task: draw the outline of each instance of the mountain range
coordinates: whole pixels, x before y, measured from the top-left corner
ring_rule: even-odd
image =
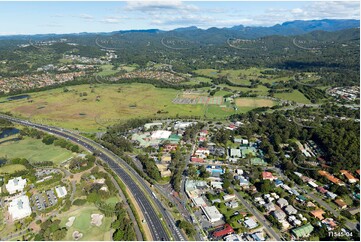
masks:
[[[141,33],[157,34],[162,33],[170,33],[176,36],[182,35],[182,37],[190,37],[191,39],[195,36],[199,37],[199,39],[206,39],[214,37],[216,35],[222,35],[228,37],[251,39],[258,38],[266,36],[275,35],[287,36],[303,34],[318,30],[331,32],[351,28],[360,28],[360,20],[350,19],[324,19],[322,20],[298,20],[287,22],[269,27],[252,27],[240,25],[227,28],[218,28],[214,27],[206,29],[201,29],[195,26],[174,29],[174,30],[165,31],[158,29],[132,30],[123,30],[106,33],[105,32],[99,33],[86,33],[88,32],[69,34],[50,34],[26,35],[0,36],[0,39],[26,39],[30,38],[35,39],[63,37],[75,35],[79,36],[88,35],[109,35],[118,34]]]

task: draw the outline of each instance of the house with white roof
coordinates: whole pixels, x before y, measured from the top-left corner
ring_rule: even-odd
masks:
[[[28,196],[24,195],[22,196],[21,196],[12,200],[9,204],[8,211],[11,216],[13,220],[18,220],[26,217],[31,215],[32,211],[31,210],[30,204]]]
[[[7,184],[6,185],[6,190],[10,193],[8,194],[13,194],[17,192],[21,192],[23,191],[25,187],[27,182],[26,179],[22,179],[22,177],[16,177],[16,178],[9,180]]]

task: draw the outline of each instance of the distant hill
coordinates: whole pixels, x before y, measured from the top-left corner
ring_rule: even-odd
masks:
[[[269,27],[249,27],[241,25],[235,26],[228,28],[218,28],[214,27],[207,29],[201,29],[195,26],[185,27],[167,31],[163,31],[159,29],[131,30],[122,30],[106,33],[85,33],[63,34],[16,35],[10,36],[0,36],[0,40],[9,39],[37,39],[56,38],[74,36],[110,35],[115,34],[127,34],[138,33],[153,34],[160,33],[171,34],[175,36],[181,36],[187,38],[198,40],[202,42],[208,42],[211,40],[210,42],[217,42],[217,38],[222,40],[229,38],[236,38],[253,39],[268,36],[275,35],[288,36],[305,34],[314,31],[326,31],[330,32],[353,28],[360,28],[360,20],[348,19],[324,19],[322,20],[298,20],[287,22]]]

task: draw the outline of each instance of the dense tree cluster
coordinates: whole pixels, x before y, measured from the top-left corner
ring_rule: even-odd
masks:
[[[328,160],[332,163],[332,169],[338,172],[341,168],[345,168],[353,170],[359,169],[360,153],[360,135],[360,127],[358,122],[333,119],[328,122],[324,122],[322,126],[318,128],[314,131],[313,137],[322,147],[326,152]]]
[[[169,168],[171,170],[172,174],[170,182],[172,186],[175,191],[180,192],[181,186],[182,175],[184,170],[186,166],[185,159],[184,157],[179,150],[175,150],[177,151],[172,154],[172,159]]]
[[[50,218],[41,224],[40,227],[41,228],[40,232],[36,234],[35,239],[37,241],[57,241],[61,240],[65,237],[67,232],[67,228],[65,227],[61,227],[60,224],[61,221],[57,219],[54,220]]]
[[[115,207],[116,219],[112,222],[111,227],[111,228],[116,230],[113,234],[112,239],[115,241],[132,241],[136,240],[136,237],[132,222],[128,217],[125,207],[123,203],[117,203]]]
[[[156,181],[159,181],[161,177],[160,173],[154,159],[149,157],[148,155],[138,155],[137,157],[143,166],[143,169],[144,171],[148,176]]]

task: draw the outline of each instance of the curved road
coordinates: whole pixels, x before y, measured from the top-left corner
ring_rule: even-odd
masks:
[[[129,189],[139,205],[152,234],[153,240],[159,241],[164,240],[169,241],[170,239],[162,223],[162,218],[160,218],[151,203],[148,199],[144,192],[137,183],[141,183],[143,187],[150,196],[152,192],[141,177],[123,160],[94,141],[60,128],[37,124],[9,116],[0,114],[0,118],[6,119],[16,123],[38,129],[67,139],[83,147],[87,150],[93,153],[96,151],[99,152],[98,157],[109,165],[109,166],[121,179]],[[156,201],[156,205],[161,212],[173,234],[173,239],[180,241],[184,239],[178,233],[174,233],[174,229],[175,225],[174,222],[165,211],[158,199],[152,199]],[[123,167],[127,168],[127,173]],[[132,175],[128,174],[129,171]]]

